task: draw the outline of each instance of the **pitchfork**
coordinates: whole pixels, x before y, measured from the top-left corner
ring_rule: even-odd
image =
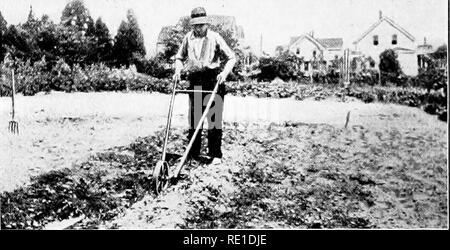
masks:
[[[9,121],[9,131],[14,134],[16,133],[19,134],[19,125],[17,121],[15,121],[15,107],[14,103],[15,85],[14,74],[14,70],[12,70],[11,73],[12,77],[11,86],[12,105],[12,119],[13,120]]]

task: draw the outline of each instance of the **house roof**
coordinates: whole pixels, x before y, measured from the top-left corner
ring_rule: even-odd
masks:
[[[399,50],[404,51],[415,51],[407,48],[400,47],[396,47],[392,49],[394,50],[398,50],[401,51]]]
[[[295,43],[298,39],[302,37],[303,36],[294,36],[296,37],[291,37],[290,39],[289,46],[290,46]]]
[[[341,38],[315,38],[308,34],[304,34],[306,35],[291,37],[290,39],[289,46],[291,46],[300,40],[304,38],[308,39],[323,49],[341,49],[343,45],[343,39]]]
[[[299,41],[305,39],[309,40],[313,43],[319,48],[322,50],[326,49],[322,44],[318,42],[315,38],[308,34],[304,34],[304,35],[297,37],[294,41],[291,37],[291,43],[290,41],[289,47],[293,45]]]
[[[413,53],[416,51],[406,48],[400,47],[397,47],[393,48],[394,51],[402,53]]]
[[[402,33],[409,39],[414,42],[415,40],[414,36],[413,36],[408,32],[397,24],[391,19],[387,17],[382,17],[375,23],[365,32],[355,41],[354,40],[353,44],[356,44],[364,38],[372,31],[381,24],[381,23],[386,22],[393,27],[398,30]]]
[[[317,38],[316,40],[326,48],[329,49],[341,49],[343,45],[343,39],[341,38],[322,38],[324,39]]]

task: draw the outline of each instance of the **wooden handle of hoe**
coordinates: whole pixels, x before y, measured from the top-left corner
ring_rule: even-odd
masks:
[[[12,82],[11,80],[12,86],[11,85],[12,89],[11,92],[12,100],[12,120],[14,120],[15,116],[15,106],[14,101],[15,87],[14,70],[11,71],[12,78]]]

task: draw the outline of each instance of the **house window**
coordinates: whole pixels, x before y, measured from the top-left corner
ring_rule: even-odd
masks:
[[[374,68],[376,63],[370,56],[368,59],[370,68]]]
[[[376,46],[379,44],[378,35],[374,35],[376,36],[373,36],[373,44]]]
[[[298,47],[296,50],[296,54],[299,55],[300,53],[300,49]]]
[[[392,44],[395,45],[397,44],[397,36],[395,33],[392,37]]]
[[[307,71],[309,70],[309,62],[305,62],[304,66],[304,70]]]

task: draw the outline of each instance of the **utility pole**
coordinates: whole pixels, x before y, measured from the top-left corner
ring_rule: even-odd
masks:
[[[263,54],[263,48],[262,50],[263,42],[263,36],[261,32],[260,39],[260,53],[261,57]]]

